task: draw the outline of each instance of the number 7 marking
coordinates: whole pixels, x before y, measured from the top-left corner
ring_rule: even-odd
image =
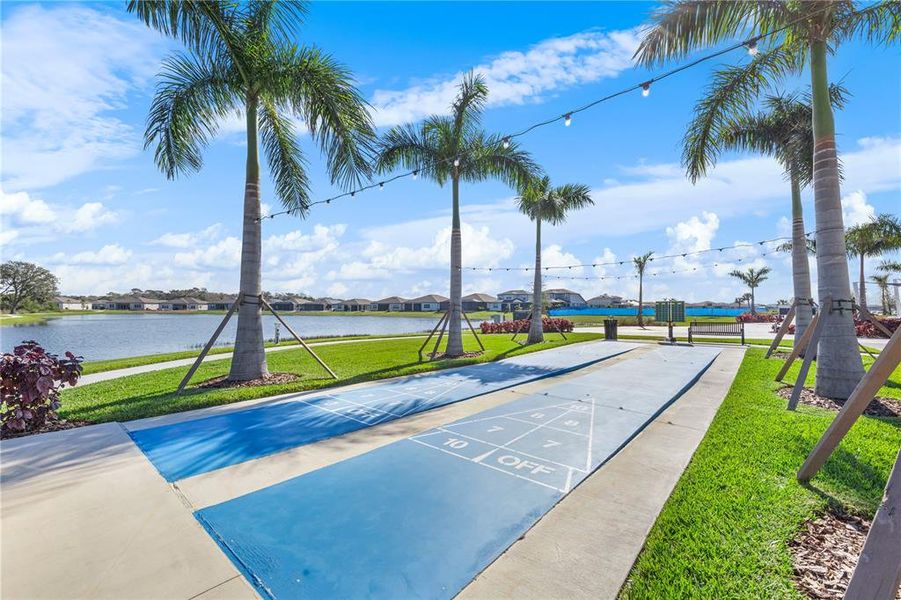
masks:
[[[548,448],[556,446],[561,445],[561,443],[553,440],[548,440],[546,441],[548,442],[543,445],[544,448]]]

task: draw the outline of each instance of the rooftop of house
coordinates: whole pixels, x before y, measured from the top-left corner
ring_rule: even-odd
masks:
[[[514,290],[510,290],[503,292],[502,292],[497,296],[514,295],[528,295],[531,293],[529,292],[521,289],[518,289]]]
[[[545,290],[545,293],[568,294],[580,295],[576,292],[568,289],[562,288],[554,288]]]
[[[417,303],[425,303],[429,302],[436,303],[441,303],[449,301],[449,298],[436,294],[429,294],[411,300],[408,302]]]
[[[385,298],[372,302],[375,304],[401,304],[407,301],[407,300],[398,296],[393,296]]]
[[[473,293],[462,298],[463,301],[478,302],[496,302],[499,300],[497,298],[488,294],[480,293]]]

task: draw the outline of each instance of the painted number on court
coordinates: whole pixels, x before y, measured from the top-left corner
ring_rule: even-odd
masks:
[[[455,438],[450,438],[445,441],[443,445],[448,446],[454,449],[460,449],[464,448],[468,445],[468,441],[462,440]]]

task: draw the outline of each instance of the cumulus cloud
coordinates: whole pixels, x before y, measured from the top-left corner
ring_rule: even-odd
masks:
[[[119,265],[128,262],[132,255],[132,251],[124,248],[118,244],[104,245],[99,251],[85,251],[76,253],[72,255],[62,253],[58,253],[53,256],[53,261],[57,263],[73,265]]]
[[[88,202],[78,207],[67,205],[49,203],[26,192],[8,193],[0,190],[0,222],[7,233],[5,243],[10,243],[14,240],[27,241],[44,241],[52,233],[83,233],[120,221],[120,215],[99,202]]]
[[[166,233],[150,242],[151,245],[157,245],[175,248],[189,248],[216,238],[222,233],[223,227],[221,223],[217,223],[196,232],[178,233]]]
[[[113,224],[118,222],[120,218],[119,213],[106,208],[103,203],[97,202],[88,202],[76,209],[70,220],[59,220],[59,227],[61,231],[68,232],[86,232],[107,225]]]
[[[846,228],[856,225],[865,223],[871,220],[876,214],[875,208],[867,202],[867,195],[862,191],[859,190],[848,194],[842,198],[843,223]]]
[[[473,67],[474,71],[483,75],[490,91],[488,101],[490,106],[515,105],[540,101],[545,95],[559,90],[616,76],[633,65],[631,58],[639,42],[638,29],[611,32],[589,31],[542,41],[525,51],[506,51],[487,62]],[[451,77],[438,78],[397,91],[377,90],[370,101],[375,109],[374,119],[378,126],[389,126],[417,120],[431,114],[446,113],[455,96],[463,73],[458,73]]]
[[[209,267],[216,268],[229,268],[236,269],[240,266],[241,242],[238,238],[229,236],[203,249],[198,249],[188,252],[179,252],[174,255],[173,260],[174,264],[182,267],[191,268]]]
[[[56,214],[46,202],[40,199],[30,197],[27,192],[7,193],[0,192],[0,215],[16,219],[23,224],[37,224],[53,222],[56,218]]]
[[[24,4],[8,8],[2,27],[4,54],[2,69],[3,105],[2,176],[9,189],[25,190],[50,186],[115,160],[130,156],[140,151],[140,134],[113,113],[125,107],[129,93],[143,87],[156,70],[163,45],[161,38],[136,20],[127,16],[120,18],[107,11],[66,3],[51,6]]]

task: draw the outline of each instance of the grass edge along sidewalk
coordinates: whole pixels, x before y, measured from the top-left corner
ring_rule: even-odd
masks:
[[[203,363],[184,394],[175,397],[174,392],[185,371],[186,367],[175,367],[93,383],[63,390],[60,417],[70,420],[82,420],[94,423],[132,420],[277,395],[359,383],[492,361],[576,343],[598,340],[602,335],[591,333],[572,333],[566,341],[552,334],[545,343],[522,347],[507,336],[481,336],[487,351],[480,356],[430,362],[418,360],[417,351],[422,342],[420,338],[404,338],[348,344],[320,345],[315,351],[340,375],[337,381],[330,378],[303,349],[297,348],[272,353],[267,356],[271,373],[291,373],[301,376],[295,381],[253,387],[214,388],[200,389],[198,383],[227,374],[231,361],[226,359]],[[464,335],[464,345],[467,350],[476,349],[474,337]]]
[[[793,569],[788,545],[807,519],[815,518],[829,507],[870,518],[875,513],[901,440],[901,419],[861,418],[809,488],[800,485],[794,475],[836,413],[803,405],[796,412],[786,411],[786,401],[774,392],[780,386],[772,381],[782,361],[763,359],[764,350],[749,348],[734,383],[706,435],[654,525],[622,591],[621,598],[707,597],[716,598],[802,598],[793,583]],[[901,397],[901,368],[877,395]],[[786,381],[798,374],[796,364]]]

